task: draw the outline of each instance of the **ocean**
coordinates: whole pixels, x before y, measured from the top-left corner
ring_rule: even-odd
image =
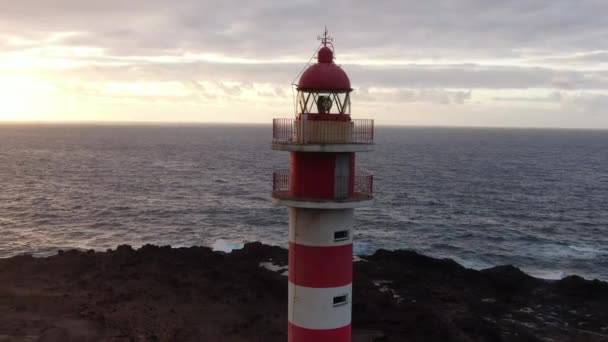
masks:
[[[271,125],[31,125],[7,124],[0,127],[0,258],[21,254],[47,255],[69,248],[104,250],[122,244],[137,246],[148,244],[180,246],[205,245],[226,251],[253,240],[283,246],[287,244],[287,208],[273,206],[270,198],[273,170],[289,167],[288,153],[270,150]],[[608,281],[608,131],[518,129],[377,127],[375,152],[357,154],[358,166],[374,173],[376,199],[373,205],[356,211],[355,253],[371,254],[378,249],[411,249],[430,256],[452,258],[465,266],[478,269],[510,263],[535,276],[556,279],[572,274]]]

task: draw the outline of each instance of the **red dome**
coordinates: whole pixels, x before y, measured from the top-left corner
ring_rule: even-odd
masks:
[[[325,46],[318,51],[318,59],[319,63],[312,65],[306,69],[300,78],[297,89],[305,91],[321,91],[344,92],[351,91],[350,81],[344,70],[333,62],[333,52],[329,47]]]

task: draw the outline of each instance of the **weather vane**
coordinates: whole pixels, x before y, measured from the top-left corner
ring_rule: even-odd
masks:
[[[331,44],[333,41],[333,37],[329,36],[328,33],[327,26],[325,26],[325,30],[323,36],[318,36],[317,39],[322,41],[323,46],[327,46],[328,42]]]

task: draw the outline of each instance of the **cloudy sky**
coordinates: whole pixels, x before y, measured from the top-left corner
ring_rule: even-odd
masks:
[[[0,120],[25,121],[143,121],[191,122],[268,122],[274,117],[293,116],[292,83],[319,44],[316,38],[326,24],[335,40],[337,62],[349,73],[353,87],[353,116],[359,118],[374,118],[378,124],[405,125],[562,127],[608,128],[608,0],[501,0],[387,1],[375,0],[325,1],[305,0],[235,1],[183,0],[0,0]]]

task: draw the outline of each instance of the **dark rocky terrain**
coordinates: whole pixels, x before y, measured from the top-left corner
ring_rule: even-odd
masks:
[[[68,251],[46,258],[21,256],[0,260],[0,341],[286,341],[286,316],[287,278],[281,274],[284,270],[273,271],[259,266],[266,262],[285,267],[287,256],[286,249],[253,243],[231,253],[214,252],[205,247],[179,248],[145,246],[137,251],[126,245],[107,252]],[[588,280],[573,276],[558,281],[536,280],[510,265],[479,271],[467,269],[452,261],[429,258],[409,251],[380,251],[355,263],[353,341],[608,341],[608,283]]]

